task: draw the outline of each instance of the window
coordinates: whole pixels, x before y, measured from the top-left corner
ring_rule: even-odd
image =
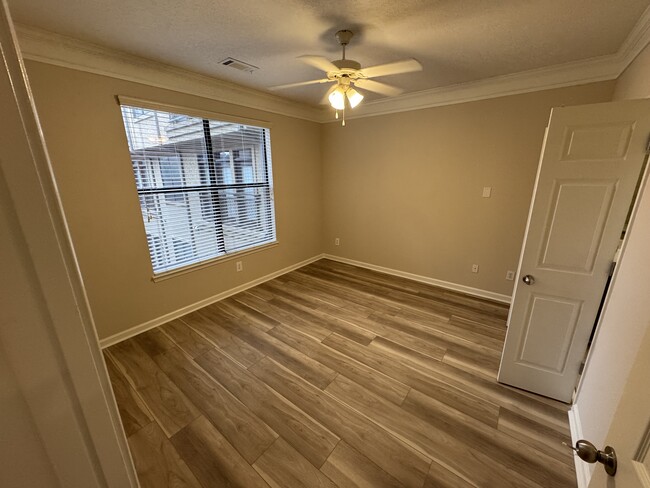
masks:
[[[275,242],[275,232],[269,130],[265,128],[174,113],[122,104],[121,108],[152,266],[155,274],[174,270],[236,252]]]

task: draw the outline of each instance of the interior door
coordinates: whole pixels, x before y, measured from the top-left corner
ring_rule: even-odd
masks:
[[[552,110],[540,161],[508,322],[508,328],[498,378],[501,382],[566,402],[570,402],[590,334],[595,322],[613,257],[617,248],[643,164],[650,130],[650,100],[631,100],[610,103],[558,108]]]
[[[650,328],[649,326],[638,354],[609,431],[605,445],[610,445],[616,450],[618,465],[616,474],[614,478],[607,476],[602,468],[597,465],[588,488],[650,488],[650,386],[648,382],[648,373],[650,369]]]

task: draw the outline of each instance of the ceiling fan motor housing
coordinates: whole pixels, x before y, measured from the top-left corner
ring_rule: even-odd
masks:
[[[352,31],[348,30],[341,30],[336,33],[336,37],[340,44],[344,46],[348,44],[353,36],[354,35]]]
[[[347,59],[339,59],[341,60],[336,60],[332,62],[339,70],[347,70],[345,69],[354,70],[359,70],[361,67],[360,63],[356,61]]]

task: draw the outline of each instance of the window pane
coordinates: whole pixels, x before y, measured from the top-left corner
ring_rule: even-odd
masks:
[[[270,159],[270,141],[267,129],[123,105],[122,112],[154,274],[174,269],[271,242],[275,241],[275,230]]]

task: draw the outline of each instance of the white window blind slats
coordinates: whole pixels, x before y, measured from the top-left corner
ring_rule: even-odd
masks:
[[[122,105],[122,111],[153,269],[155,274],[176,269],[231,253],[270,243],[275,241],[275,229],[270,151],[270,138],[268,129],[228,122],[223,122],[161,111]]]

